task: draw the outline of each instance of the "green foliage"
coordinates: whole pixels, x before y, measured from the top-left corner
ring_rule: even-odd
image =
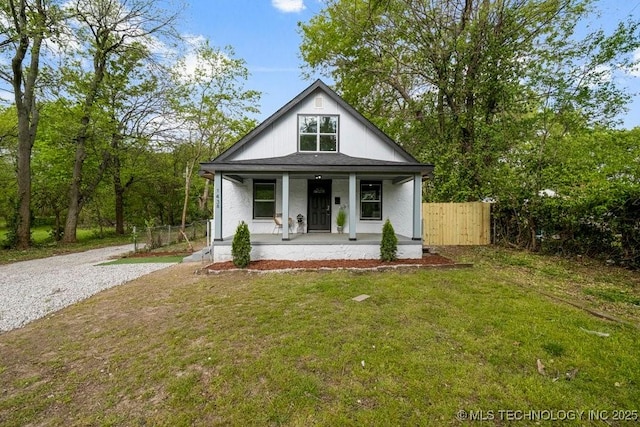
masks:
[[[344,208],[340,208],[336,216],[336,225],[339,227],[343,227],[345,226],[347,217],[346,212]]]
[[[612,76],[627,72],[637,61],[633,54],[640,45],[639,21],[620,22],[610,34],[598,29],[580,39],[575,32],[579,22],[590,19],[592,1],[453,2],[440,0],[430,2],[361,0],[334,0],[302,27],[301,53],[310,71],[330,75],[341,95],[419,159],[436,165],[434,175],[426,184],[425,199],[433,201],[495,200],[496,240],[538,251],[598,257],[628,266],[640,266],[639,212],[640,176],[638,141],[640,130],[616,131],[610,129],[630,97]]]
[[[504,162],[502,176],[495,180],[496,186],[500,186],[498,203],[494,206],[495,232],[497,242],[506,242],[527,248],[555,254],[589,256],[635,268],[640,268],[640,180],[640,165],[636,160],[640,154],[640,148],[636,142],[640,134],[640,128],[629,131],[583,131],[573,134],[549,139],[546,154],[523,150],[514,154]],[[526,169],[539,169],[534,176]]]
[[[54,241],[57,242],[61,240],[64,234],[64,228],[60,226],[54,226],[50,229],[49,234],[50,238]]]
[[[6,223],[6,229],[4,241],[2,243],[3,248],[8,249],[12,249],[16,247],[18,241],[17,230],[17,222],[18,220],[17,209],[14,209],[10,214]]]
[[[246,268],[250,262],[251,250],[250,233],[247,224],[243,221],[241,221],[236,230],[232,243],[232,256],[234,265],[240,268]]]
[[[442,0],[428,2],[361,0],[334,0],[307,23],[301,25],[302,40],[301,53],[311,72],[320,72],[331,77],[341,95],[419,159],[435,164],[434,177],[428,183],[426,197],[433,201],[476,201],[488,196],[496,198],[497,179],[504,161],[514,154],[524,151],[533,154],[524,180],[518,181],[530,186],[528,190],[537,194],[538,175],[544,168],[544,158],[554,154],[549,149],[555,139],[585,126],[608,125],[623,108],[629,97],[606,73],[628,70],[634,61],[633,53],[640,44],[637,22],[620,23],[610,35],[598,30],[581,39],[575,35],[576,23],[588,19],[590,1],[495,1],[469,2]]]
[[[380,259],[383,261],[393,261],[397,259],[397,246],[398,240],[393,227],[389,219],[387,218],[383,226],[382,233],[382,237],[380,247]]]

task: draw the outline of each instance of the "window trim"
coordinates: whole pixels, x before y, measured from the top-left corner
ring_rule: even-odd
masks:
[[[309,153],[339,153],[339,140],[340,116],[337,114],[297,114],[297,148],[298,152]],[[302,133],[300,130],[300,119],[303,117],[315,117],[317,124],[317,130],[315,134],[311,133]],[[320,132],[320,119],[323,117],[334,117],[336,120],[336,129],[335,133],[326,133]],[[316,150],[301,150],[301,135],[316,135]],[[321,144],[321,136],[325,136],[328,135],[335,135],[335,150],[320,150]]]
[[[277,191],[276,180],[258,180],[254,179],[252,185],[252,219],[257,220],[272,219],[275,215],[276,211],[276,207]],[[273,185],[273,200],[261,199],[260,200],[256,199],[256,184],[269,184]],[[256,202],[273,202],[273,212],[271,216],[263,217],[265,216],[256,216]]]
[[[359,216],[360,220],[367,221],[381,221],[383,217],[383,181],[379,180],[362,180],[359,187],[360,191],[359,197],[360,209]],[[363,196],[363,187],[366,185],[379,185],[379,199],[374,201],[363,201],[362,194]],[[380,209],[380,216],[375,218],[373,217],[363,217],[363,203],[379,203]]]

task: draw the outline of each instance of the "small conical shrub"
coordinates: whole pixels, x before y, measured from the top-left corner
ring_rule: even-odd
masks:
[[[395,232],[391,223],[388,217],[383,226],[382,233],[382,238],[380,246],[380,259],[383,261],[393,261],[397,259],[397,243],[398,241]]]
[[[251,248],[249,226],[243,221],[241,221],[236,230],[232,243],[232,256],[234,265],[240,268],[245,268],[249,265]]]

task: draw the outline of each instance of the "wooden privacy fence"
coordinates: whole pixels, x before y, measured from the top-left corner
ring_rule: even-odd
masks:
[[[425,245],[486,245],[491,243],[490,234],[490,204],[479,202],[472,202],[468,203],[422,203],[423,225],[423,241]]]

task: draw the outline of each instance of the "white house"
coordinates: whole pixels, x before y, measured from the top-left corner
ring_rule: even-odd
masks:
[[[287,104],[220,155],[209,162],[201,163],[200,175],[214,181],[213,260],[218,261],[231,260],[231,242],[239,221],[247,222],[252,238],[252,259],[351,259],[378,258],[382,226],[389,217],[398,237],[398,258],[420,258],[422,254],[422,182],[433,170],[433,165],[421,163],[365,118],[321,81],[317,80]],[[347,219],[343,234],[337,231],[336,216],[341,208],[345,211]],[[284,217],[281,228],[277,223]]]

